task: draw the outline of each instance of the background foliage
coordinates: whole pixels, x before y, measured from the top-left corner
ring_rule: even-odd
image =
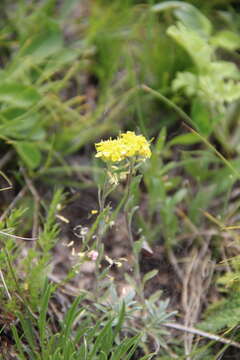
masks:
[[[239,251],[239,144],[240,74],[239,70],[240,28],[239,2],[230,0],[154,1],[121,0],[61,1],[50,0],[6,1],[0,3],[0,111],[1,189],[11,185],[11,189],[1,191],[0,242],[0,330],[2,359],[132,359],[214,359],[239,357]],[[104,167],[95,158],[94,142],[126,130],[133,130],[146,136],[152,143],[152,158],[146,161],[132,184],[129,210],[131,214],[135,247],[131,249],[122,223],[124,182],[112,194],[102,216],[91,216],[91,210],[97,207],[97,187],[103,183]],[[90,284],[82,280],[87,276],[83,270],[95,245],[90,238],[100,231],[102,235],[101,257],[91,272]],[[132,270],[139,266],[143,302],[139,297],[139,279],[134,278]],[[173,324],[181,325],[180,331]]]

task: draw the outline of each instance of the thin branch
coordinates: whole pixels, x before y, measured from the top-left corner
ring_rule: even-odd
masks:
[[[0,188],[0,191],[3,191],[12,189],[12,187],[13,187],[11,182],[9,178],[0,170],[0,175],[5,179],[8,184],[9,185],[3,188]]]
[[[0,277],[3,284],[3,286],[10,301],[12,299],[11,294],[10,294],[5,281],[2,271],[0,269]]]
[[[187,327],[183,325],[177,323],[173,323],[168,322],[161,324],[166,327],[171,328],[185,332],[192,333],[192,334],[208,338],[214,341],[220,342],[228,345],[236,347],[240,349],[240,343],[234,341],[230,339],[210,333],[191,327]]]
[[[9,151],[1,158],[0,163],[0,169],[1,169],[10,161],[12,157],[14,152],[11,150]]]
[[[185,123],[182,124],[186,127],[186,128],[200,139],[201,139],[203,143],[209,147],[222,161],[236,176],[239,180],[240,176],[240,174],[239,172],[221,153],[203,136]]]
[[[3,213],[0,218],[0,222],[2,222],[13,208],[14,208],[16,204],[25,194],[27,190],[27,186],[24,186],[21,190],[13,200],[6,210]]]
[[[11,234],[8,233],[1,230],[0,229],[0,234],[5,235],[3,236],[8,236],[16,239],[25,240],[32,241],[37,240],[37,236],[36,238],[29,238],[18,236]]]
[[[22,168],[22,172],[25,180],[30,192],[31,192],[34,200],[34,204],[33,221],[32,237],[34,238],[38,235],[39,225],[39,217],[40,199],[41,199],[32,181],[27,175],[26,171],[23,169]]]
[[[175,110],[175,112],[179,114],[179,116],[187,122],[194,126],[194,123],[192,119],[178,106],[173,102],[163,95],[157,91],[151,88],[144,84],[143,84],[139,87],[143,90],[151,94],[157,98],[162,101],[166,104],[171,108]]]

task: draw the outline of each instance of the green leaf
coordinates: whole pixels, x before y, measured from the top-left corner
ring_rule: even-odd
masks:
[[[39,101],[41,97],[37,90],[32,87],[25,85],[17,83],[4,83],[0,85],[0,102],[3,102],[11,104],[18,107],[23,108],[29,107],[34,105]]]
[[[143,238],[142,238],[139,240],[135,241],[133,246],[133,250],[135,254],[139,254],[142,248],[143,242]]]
[[[59,67],[69,63],[74,63],[74,62],[79,55],[81,51],[81,50],[72,49],[68,48],[64,48],[54,54],[55,56],[49,59],[44,69],[44,74],[53,72],[52,73],[56,72],[56,68],[60,68]]]
[[[134,279],[126,273],[124,276],[126,281],[127,281],[127,283],[131,285],[134,290],[137,286],[137,285]]]
[[[91,360],[95,359],[95,356],[99,349],[103,350],[108,353],[109,353],[113,339],[112,338],[112,319],[110,319],[106,324],[99,334],[96,340],[92,350],[90,354],[89,355],[89,359],[87,360]]]
[[[11,328],[12,332],[16,347],[18,351],[18,353],[19,359],[24,360],[26,360],[26,358],[24,354],[24,346],[20,338],[17,330],[14,324]]]
[[[156,154],[160,154],[164,147],[166,140],[167,134],[166,127],[163,127],[160,132],[158,136],[154,150],[154,151]]]
[[[41,300],[40,311],[38,321],[40,344],[43,352],[44,348],[44,342],[46,338],[47,334],[46,327],[47,329],[47,316],[48,306],[52,290],[52,286],[46,282],[45,285],[43,292],[43,295]]]
[[[120,360],[122,359],[129,360],[134,353],[136,348],[138,344],[140,339],[140,335],[137,335],[129,339],[125,339],[118,347],[114,352],[111,357],[111,360]]]
[[[170,26],[167,30],[167,34],[171,37],[181,46],[185,49],[192,58],[197,67],[199,71],[204,72],[207,70],[213,56],[214,49],[208,44],[207,40],[196,32],[190,29],[180,22],[178,22],[177,25]]]
[[[192,103],[191,115],[192,119],[196,125],[198,130],[201,134],[208,135],[211,133],[213,126],[208,108],[206,104],[204,103],[199,99],[195,99]]]
[[[28,111],[28,109],[21,108],[17,107],[8,106],[7,108],[3,109],[0,113],[0,130],[1,134],[7,137],[17,140],[25,140],[29,141],[36,140],[38,141],[43,140],[46,134],[45,130],[42,126],[43,120],[42,116],[38,113],[34,111]]]
[[[223,300],[217,302],[210,306],[205,316],[205,320],[199,323],[197,327],[205,331],[214,332],[220,331],[220,330],[228,328],[229,329],[233,328],[239,324],[240,310],[240,302],[239,291],[233,291],[231,295],[227,298]]]
[[[184,5],[186,6],[182,6],[175,10],[174,12],[176,16],[185,26],[201,35],[208,37],[211,33],[212,31],[212,27],[211,23],[198,9],[193,6],[189,4]]]
[[[29,142],[20,142],[20,141],[14,143],[14,146],[19,155],[29,168],[33,170],[39,166],[41,161],[41,153],[36,144]]]
[[[228,30],[225,30],[218,32],[215,36],[211,37],[211,38],[210,42],[214,45],[228,50],[231,51],[237,50],[240,46],[240,39],[239,34],[233,32]]]
[[[153,356],[157,354],[156,353],[153,353],[145,355],[138,360],[148,360],[152,359]]]
[[[187,27],[197,32],[202,35],[209,36],[212,30],[212,26],[211,23],[197,8],[186,2],[180,1],[164,1],[164,2],[157,4],[152,7],[152,11],[157,12],[168,10],[173,10],[177,18]]]
[[[162,290],[158,290],[152,294],[149,298],[148,300],[150,304],[151,303],[153,304],[156,303],[158,300],[159,302],[159,300],[162,295]]]
[[[125,210],[126,209],[130,212],[131,210],[131,218],[133,215],[133,208],[135,213],[136,209],[137,211],[136,204],[138,203],[139,195],[139,186],[143,176],[141,174],[139,175],[135,175],[132,180],[130,186],[130,196],[125,206]]]
[[[143,278],[143,284],[145,285],[146,282],[150,280],[157,275],[159,271],[156,269],[153,270],[145,274]]]
[[[197,143],[201,141],[198,136],[192,133],[186,133],[188,134],[184,134],[174,137],[168,144],[169,146],[178,145],[192,145]]]
[[[46,29],[40,31],[40,33],[35,34],[30,38],[28,38],[20,51],[20,56],[30,56],[34,58],[34,61],[40,62],[44,59],[50,56],[55,55],[57,51],[61,50],[63,46],[63,40],[62,35],[58,27],[55,23],[50,23],[50,21],[47,25]]]
[[[64,19],[69,15],[74,7],[78,2],[78,0],[64,0],[61,6],[61,9],[60,16],[63,20]]]
[[[116,337],[117,335],[120,331],[122,327],[124,321],[125,315],[125,303],[123,300],[122,304],[118,318],[118,321],[114,329],[114,336]]]
[[[18,312],[17,315],[20,321],[24,334],[25,337],[30,348],[31,353],[36,360],[40,358],[38,357],[36,357],[36,341],[34,329],[34,324],[31,317],[29,315]]]
[[[240,77],[240,75],[238,67],[234,63],[227,61],[214,61],[210,64],[209,65],[209,75],[212,76],[212,80],[214,80],[214,76],[215,77],[219,79],[230,79],[228,78],[239,79]]]

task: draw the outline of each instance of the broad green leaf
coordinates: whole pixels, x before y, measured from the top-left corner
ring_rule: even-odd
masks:
[[[39,62],[48,57],[52,55],[55,55],[57,51],[61,50],[63,46],[63,40],[62,35],[58,27],[54,26],[49,26],[43,30],[39,33],[35,34],[30,38],[28,38],[20,51],[20,56],[29,56],[33,57],[35,61]]]
[[[194,31],[198,33],[199,35],[208,37],[211,33],[212,29],[211,23],[198,9],[193,6],[189,4],[184,5],[186,6],[182,6],[175,10],[174,12],[176,16],[185,26]]]
[[[187,133],[185,134],[179,135],[175,137],[170,141],[169,141],[168,145],[170,146],[177,145],[192,145],[197,143],[201,141],[198,136],[192,133]]]
[[[198,80],[196,75],[192,73],[188,72],[178,72],[175,79],[173,80],[172,84],[172,88],[174,92],[181,90],[183,90],[186,95],[190,97],[196,94],[198,90]]]
[[[172,37],[175,41],[185,49],[191,57],[196,65],[199,71],[206,71],[212,58],[213,54],[213,49],[208,43],[206,39],[201,36],[196,32],[190,29],[180,22],[178,22],[177,25],[170,26],[167,30],[167,34]]]
[[[26,164],[30,169],[34,169],[38,167],[40,165],[41,159],[41,153],[36,144],[29,142],[22,141],[22,142],[19,141],[14,143],[14,146],[19,155]]]
[[[238,50],[236,49],[240,48],[240,38],[239,34],[233,32],[228,30],[222,30],[215,35],[211,37],[210,41],[214,46],[223,48],[228,50],[231,51]]]
[[[39,101],[41,97],[37,90],[33,87],[17,83],[4,83],[0,85],[0,103],[6,103],[22,108],[26,108],[34,105]]]
[[[191,115],[191,117],[193,121],[196,125],[198,130],[201,134],[208,135],[211,133],[213,125],[209,111],[207,105],[204,103],[199,99],[195,99],[192,104]]]
[[[180,1],[165,1],[160,3],[153,6],[151,11],[157,12],[169,10],[173,10],[177,18],[187,27],[195,31],[201,35],[209,36],[212,30],[211,23],[197,8],[190,4],[186,2]]]
[[[214,61],[209,64],[209,73],[210,77],[211,75],[219,79],[228,79],[230,78],[235,79],[239,79],[240,77],[240,73],[238,67],[234,63],[227,61]]]
[[[12,106],[8,106],[8,107],[2,110],[1,113],[1,117],[0,121],[4,120],[2,118],[2,117],[6,119],[7,120],[3,122],[5,123],[8,120],[12,121],[13,120],[20,117],[24,116],[26,114],[27,110],[23,108],[20,108]]]
[[[22,140],[43,140],[46,134],[44,129],[42,125],[43,121],[43,117],[39,113],[35,111],[29,111],[28,109],[9,106],[0,112],[0,130],[1,134],[10,138]]]
[[[55,53],[55,56],[49,59],[47,64],[44,70],[46,73],[46,71],[55,70],[56,72],[56,67],[58,67],[68,63],[73,63],[76,59],[78,55],[79,55],[81,51],[79,50],[67,48],[64,48],[59,51]]]

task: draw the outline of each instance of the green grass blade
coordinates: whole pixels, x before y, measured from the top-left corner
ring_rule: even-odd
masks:
[[[48,305],[52,290],[52,285],[46,283],[44,288],[43,293],[44,293],[42,299],[41,298],[40,312],[38,320],[38,325],[40,336],[40,345],[43,352],[44,350],[45,344],[45,340],[47,337],[47,318]]]

